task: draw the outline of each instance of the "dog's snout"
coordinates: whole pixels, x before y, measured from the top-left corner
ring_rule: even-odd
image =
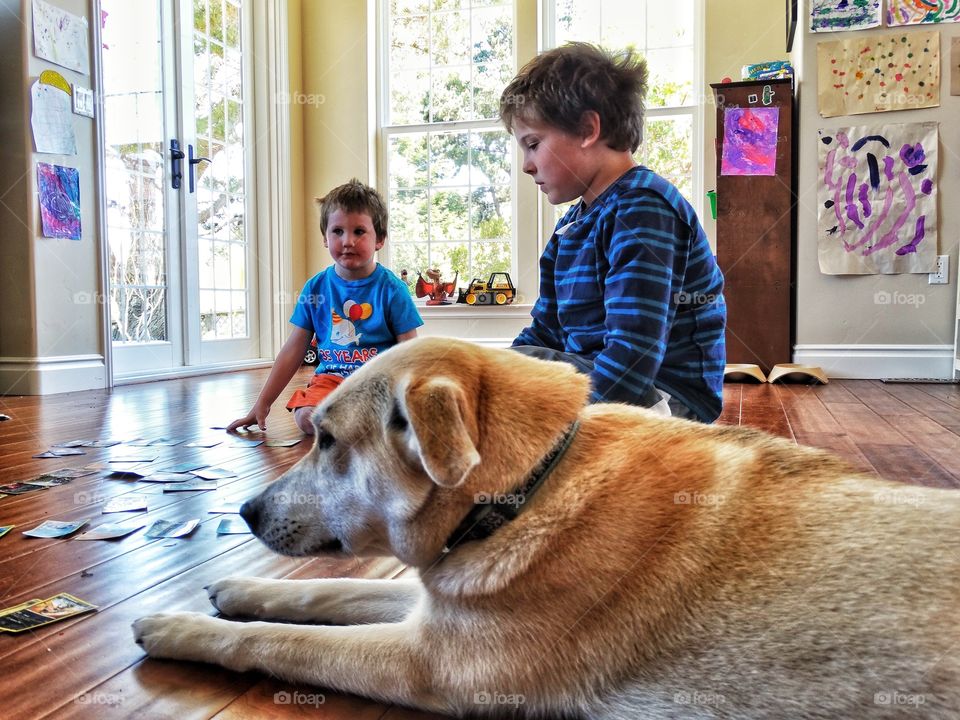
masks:
[[[239,513],[252,531],[256,533],[260,518],[259,506],[254,501],[248,500],[242,504]]]

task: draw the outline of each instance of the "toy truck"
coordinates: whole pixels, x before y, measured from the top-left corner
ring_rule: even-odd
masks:
[[[511,303],[515,300],[516,290],[508,273],[502,272],[495,272],[490,275],[489,280],[485,281],[475,277],[466,288],[459,289],[457,302],[472,305],[502,305]]]

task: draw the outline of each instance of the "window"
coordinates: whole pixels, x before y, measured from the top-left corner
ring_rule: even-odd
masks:
[[[487,278],[492,271],[516,272],[527,294],[536,287],[535,249],[544,240],[515,212],[518,202],[527,208],[539,195],[534,187],[525,188],[513,139],[503,129],[498,118],[499,95],[516,71],[514,47],[536,48],[536,24],[521,21],[522,36],[514,29],[515,5],[526,19],[535,8],[532,0],[382,0],[382,55],[380,59],[382,179],[390,211],[389,266],[398,274],[406,268],[414,280],[418,271],[437,266],[446,280],[459,273],[461,286],[474,277]],[[612,49],[633,47],[647,58],[650,74],[644,140],[636,159],[673,182],[696,208],[700,207],[700,113],[696,89],[702,84],[699,58],[702,0],[541,0],[543,43],[548,47],[574,40],[596,42]],[[548,235],[553,219],[553,209],[548,209],[540,235]]]
[[[387,53],[382,78],[382,144],[386,157],[386,193],[390,214],[389,264],[396,273],[406,269],[412,274],[437,266],[448,281],[458,272],[461,284],[496,271],[511,271],[513,263],[512,138],[503,130],[498,118],[499,94],[515,73],[512,0],[388,0],[386,6],[385,31]]]
[[[643,144],[635,155],[637,160],[672,182],[695,208],[700,208],[700,173],[697,141],[700,125],[696,88],[701,87],[696,51],[700,17],[697,0],[553,0],[552,41],[555,46],[571,41],[593,42],[614,50],[628,48],[635,49],[646,58],[650,74]]]

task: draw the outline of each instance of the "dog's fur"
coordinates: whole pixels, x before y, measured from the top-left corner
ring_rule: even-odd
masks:
[[[566,366],[454,341],[423,338],[392,349],[350,377],[315,413],[316,444],[308,455],[243,509],[258,536],[271,548],[287,555],[312,555],[337,547],[357,555],[394,555],[420,570],[421,581],[224,579],[208,588],[212,603],[224,615],[319,624],[240,623],[189,613],[154,615],[136,621],[134,634],[150,656],[204,661],[445,713],[598,718],[960,718],[960,651],[957,609],[960,596],[960,493],[884,482],[858,474],[834,457],[750,430],[698,425],[622,405],[586,405],[587,379]],[[486,539],[463,544],[441,559],[444,542],[481,494],[511,493],[579,417],[581,426],[569,450],[518,518]]]

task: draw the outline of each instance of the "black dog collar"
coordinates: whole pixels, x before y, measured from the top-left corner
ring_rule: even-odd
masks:
[[[487,538],[503,525],[516,518],[563,457],[570,446],[579,428],[579,419],[572,424],[564,435],[532,472],[524,483],[509,493],[492,495],[478,495],[474,506],[449,537],[442,552],[446,554],[463,543]]]

